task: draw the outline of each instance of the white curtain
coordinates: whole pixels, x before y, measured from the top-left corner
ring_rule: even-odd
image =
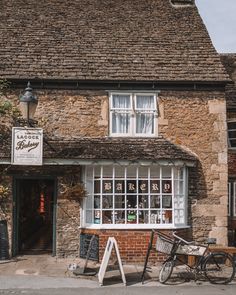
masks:
[[[155,110],[154,100],[154,96],[137,96],[136,101],[136,109],[137,113],[136,116],[136,133],[147,134],[153,134],[154,130],[154,115],[153,111]]]
[[[130,125],[130,110],[131,106],[130,97],[129,95],[113,95],[112,100],[112,107],[113,111],[112,116],[112,133],[119,133],[123,134],[125,133],[129,133]]]

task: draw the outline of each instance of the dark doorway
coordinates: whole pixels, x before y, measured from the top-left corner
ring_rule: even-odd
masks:
[[[16,179],[16,212],[15,216],[17,220],[15,224],[15,254],[30,254],[53,253],[53,231],[54,211],[55,181],[51,179]]]

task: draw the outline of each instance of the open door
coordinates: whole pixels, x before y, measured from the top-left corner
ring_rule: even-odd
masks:
[[[55,183],[55,179],[16,179],[15,184],[16,185],[15,208],[14,213],[13,254],[40,254],[45,253],[54,254],[55,234],[55,203],[56,205]]]

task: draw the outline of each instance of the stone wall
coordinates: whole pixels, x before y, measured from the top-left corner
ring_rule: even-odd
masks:
[[[197,167],[190,172],[189,191],[189,202],[192,204],[191,209],[191,222],[193,229],[193,238],[200,240],[208,236],[217,238],[217,243],[227,245],[227,180],[228,176],[227,165],[227,149],[226,108],[224,94],[219,92],[162,92],[160,96],[160,105],[163,105],[164,114],[159,123],[160,134],[177,144],[181,145],[196,154],[199,160]]]
[[[197,91],[162,91],[159,95],[159,108],[158,129],[159,135],[188,150],[195,154],[199,160],[196,167],[189,169],[189,223],[191,230],[187,232],[189,237],[202,241],[209,236],[217,238],[217,243],[227,245],[227,180],[228,176],[227,165],[227,145],[225,96],[223,92]],[[108,100],[108,93],[104,91],[67,91],[41,90],[35,92],[39,98],[39,103],[36,114],[36,118],[44,129],[45,136],[49,138],[63,138],[68,139],[84,137],[101,137],[108,136],[109,119]],[[78,256],[79,245],[80,203],[63,198],[60,192],[60,185],[66,181],[64,173],[71,175],[69,167],[61,167],[63,173],[58,179],[59,188],[57,216],[57,255],[62,256]],[[101,233],[100,255],[104,249],[105,241],[108,235],[117,233],[118,237],[135,238],[138,234],[137,247],[142,238],[142,258],[144,254],[148,235],[146,231],[107,231]],[[135,260],[133,251],[130,247],[125,257],[126,261]],[[9,94],[9,98],[15,100],[19,93]],[[79,168],[74,173],[79,178]],[[123,245],[121,245],[123,256],[125,251]]]

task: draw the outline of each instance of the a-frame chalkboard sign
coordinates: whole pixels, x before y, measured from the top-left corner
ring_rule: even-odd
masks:
[[[116,255],[118,260],[120,273],[123,281],[124,285],[126,285],[126,280],[122,264],[120,256],[118,247],[117,242],[114,237],[109,237],[107,243],[105,251],[103,257],[101,265],[99,270],[98,277],[99,283],[101,287],[103,285],[103,281],[108,264],[112,252],[113,246],[115,249]]]

